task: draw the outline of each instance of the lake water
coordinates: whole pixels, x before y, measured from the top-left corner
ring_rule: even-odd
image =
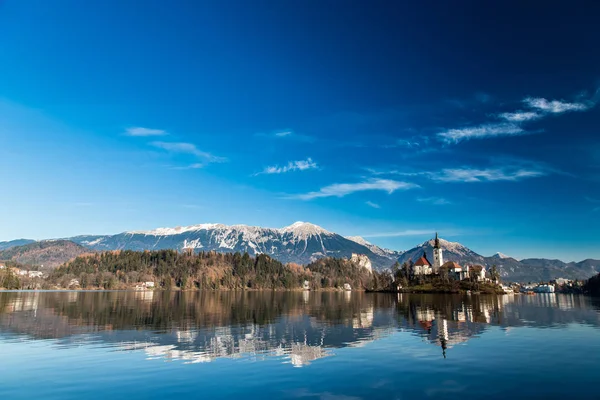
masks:
[[[296,292],[195,293],[139,292],[0,292],[0,399],[162,399],[173,398],[226,399],[312,399],[335,400],[375,399],[463,399],[499,398],[561,399],[574,396],[599,399],[600,355],[600,302],[591,298],[567,295],[503,296],[396,295],[357,293]]]

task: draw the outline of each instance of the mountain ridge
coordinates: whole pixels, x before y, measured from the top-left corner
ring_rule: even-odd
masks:
[[[346,238],[309,222],[299,221],[281,228],[268,228],[247,225],[201,224],[171,228],[159,228],[147,231],[129,231],[114,235],[83,235],[66,239],[98,251],[107,250],[126,250],[192,249],[196,251],[247,252],[251,255],[267,254],[284,262],[291,262],[306,264],[320,258],[327,257],[350,258],[355,253],[367,255],[376,269],[391,268],[400,253],[369,244],[368,246]]]
[[[359,236],[349,236],[345,237],[308,222],[299,221],[281,228],[270,228],[238,224],[230,225],[215,223],[208,223],[170,228],[159,228],[143,231],[128,231],[111,235],[81,235],[63,239],[75,243],[86,249],[97,251],[124,250],[157,250],[166,249],[227,252],[247,252],[251,255],[267,254],[283,262],[307,264],[317,259],[326,257],[351,258],[353,253],[367,255],[375,269],[380,270],[389,268],[396,262],[402,263],[416,260],[425,253],[430,261],[433,260],[434,239],[430,239],[406,251],[396,251],[380,247],[371,243]],[[584,279],[600,271],[600,260],[586,259],[579,262],[564,262],[560,260],[533,258],[518,260],[500,253],[487,257],[481,255],[458,242],[453,242],[440,238],[444,261],[454,261],[460,264],[479,264],[489,267],[496,265],[503,279],[517,281],[531,281],[548,280],[560,277],[575,279]],[[0,242],[6,246],[11,243],[18,244],[18,240],[11,242]]]
[[[52,269],[78,256],[92,251],[88,248],[69,240],[58,239],[54,240],[49,240],[37,241],[18,246],[14,246],[0,251],[0,260],[9,261],[14,261],[24,265],[44,267],[46,269]]]

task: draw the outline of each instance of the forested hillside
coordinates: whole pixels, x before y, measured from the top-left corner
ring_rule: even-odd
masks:
[[[172,250],[138,252],[134,251],[117,251],[81,256],[56,269],[48,278],[48,282],[66,288],[72,279],[77,279],[82,288],[97,288],[114,289],[134,286],[138,282],[154,281],[159,286],[165,288],[177,287],[183,289],[300,289],[306,279],[312,289],[329,288],[340,288],[347,282],[355,289],[372,288],[373,282],[372,275],[366,270],[347,260],[328,258],[318,260],[304,267],[297,264],[284,264],[266,255],[251,256],[246,253],[231,253],[201,252],[197,254],[190,252],[182,253]]]

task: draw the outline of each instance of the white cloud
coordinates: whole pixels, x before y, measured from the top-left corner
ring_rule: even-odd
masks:
[[[545,176],[550,172],[542,168],[519,166],[503,166],[505,167],[485,168],[481,169],[468,167],[443,169],[439,172],[427,173],[431,180],[443,182],[483,182],[506,181],[518,181],[524,179]]]
[[[213,163],[224,162],[228,160],[225,158],[213,155],[210,153],[198,149],[196,145],[191,143],[177,142],[164,142],[156,141],[151,143],[152,146],[163,149],[163,150],[174,153],[178,153],[189,154],[204,160],[204,163]],[[196,168],[201,168],[200,163],[192,165],[196,165]]]
[[[315,198],[332,197],[342,197],[356,192],[367,191],[372,191],[376,190],[380,191],[384,191],[390,194],[397,190],[406,190],[420,187],[418,185],[411,183],[398,181],[387,179],[372,179],[362,182],[354,183],[334,184],[321,188],[319,191],[289,196],[289,197],[304,200],[310,200]]]
[[[185,166],[178,166],[172,168],[174,169],[182,170],[195,169],[199,169],[203,168],[208,164],[202,163],[195,163]]]
[[[457,129],[451,129],[437,134],[441,139],[447,142],[458,142],[462,140],[486,138],[488,137],[509,136],[521,135],[529,133],[518,125],[513,123],[506,123],[494,124],[490,123],[477,126]]]
[[[500,157],[492,160],[493,164],[490,166],[479,167],[467,166],[463,166],[455,168],[446,168],[436,171],[408,171],[390,170],[385,172],[377,171],[380,175],[392,175],[408,177],[424,177],[437,182],[484,182],[507,181],[519,181],[525,179],[545,176],[555,174],[570,176],[569,174],[553,168],[543,163],[528,160]],[[433,197],[423,197],[416,200],[426,202],[432,202],[438,199],[444,200],[444,199]]]
[[[288,162],[288,164],[282,167],[278,166],[270,166],[266,167],[263,171],[254,175],[265,174],[279,174],[288,172],[293,171],[303,171],[311,169],[317,169],[318,167],[317,163],[310,158],[305,159],[307,160],[292,161]]]
[[[140,137],[153,136],[164,136],[169,134],[165,131],[160,129],[153,129],[141,127],[131,127],[126,130],[126,134],[129,136],[136,136]]]
[[[434,205],[446,205],[451,204],[451,202],[444,198],[438,197],[427,197],[423,198],[421,197],[416,199],[418,202],[427,203]]]
[[[279,139],[283,139],[296,141],[303,142],[307,142],[311,143],[315,141],[315,138],[311,136],[299,134],[290,129],[283,129],[285,130],[280,130],[269,133],[262,132],[260,133],[256,133],[255,136],[259,137]]]
[[[380,205],[370,201],[366,201],[365,204],[371,207],[376,209],[380,209],[381,207]]]
[[[535,112],[529,111],[515,111],[517,112],[508,113],[510,112],[499,114],[499,117],[508,121],[513,122],[523,122],[535,120],[541,117],[541,115]]]
[[[544,98],[533,98],[529,97],[523,100],[529,107],[537,109],[545,112],[552,113],[561,113],[573,111],[584,111],[590,108],[590,105],[582,103],[572,103],[556,100],[548,100]]]

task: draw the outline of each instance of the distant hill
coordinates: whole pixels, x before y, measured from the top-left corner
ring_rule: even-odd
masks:
[[[532,282],[547,281],[558,278],[577,279],[586,279],[600,272],[600,261],[590,259],[579,262],[566,263],[560,260],[542,259],[544,258],[518,260],[500,253],[487,257],[478,254],[459,243],[440,239],[440,245],[443,250],[444,261],[455,261],[462,265],[469,264],[480,264],[489,268],[496,265],[502,279],[506,281],[525,282]],[[399,258],[400,263],[411,260],[415,261],[425,253],[431,263],[433,259],[433,250],[434,240],[430,240],[403,253]]]
[[[48,240],[44,241],[34,242],[19,246],[10,247],[0,252],[0,260],[13,261],[26,265],[37,266],[42,266],[46,269],[52,269],[80,255],[92,252],[90,249],[68,240]]]
[[[0,242],[0,251],[2,251],[8,249],[12,247],[20,246],[35,242],[34,240],[26,239],[18,239],[16,240]]]

